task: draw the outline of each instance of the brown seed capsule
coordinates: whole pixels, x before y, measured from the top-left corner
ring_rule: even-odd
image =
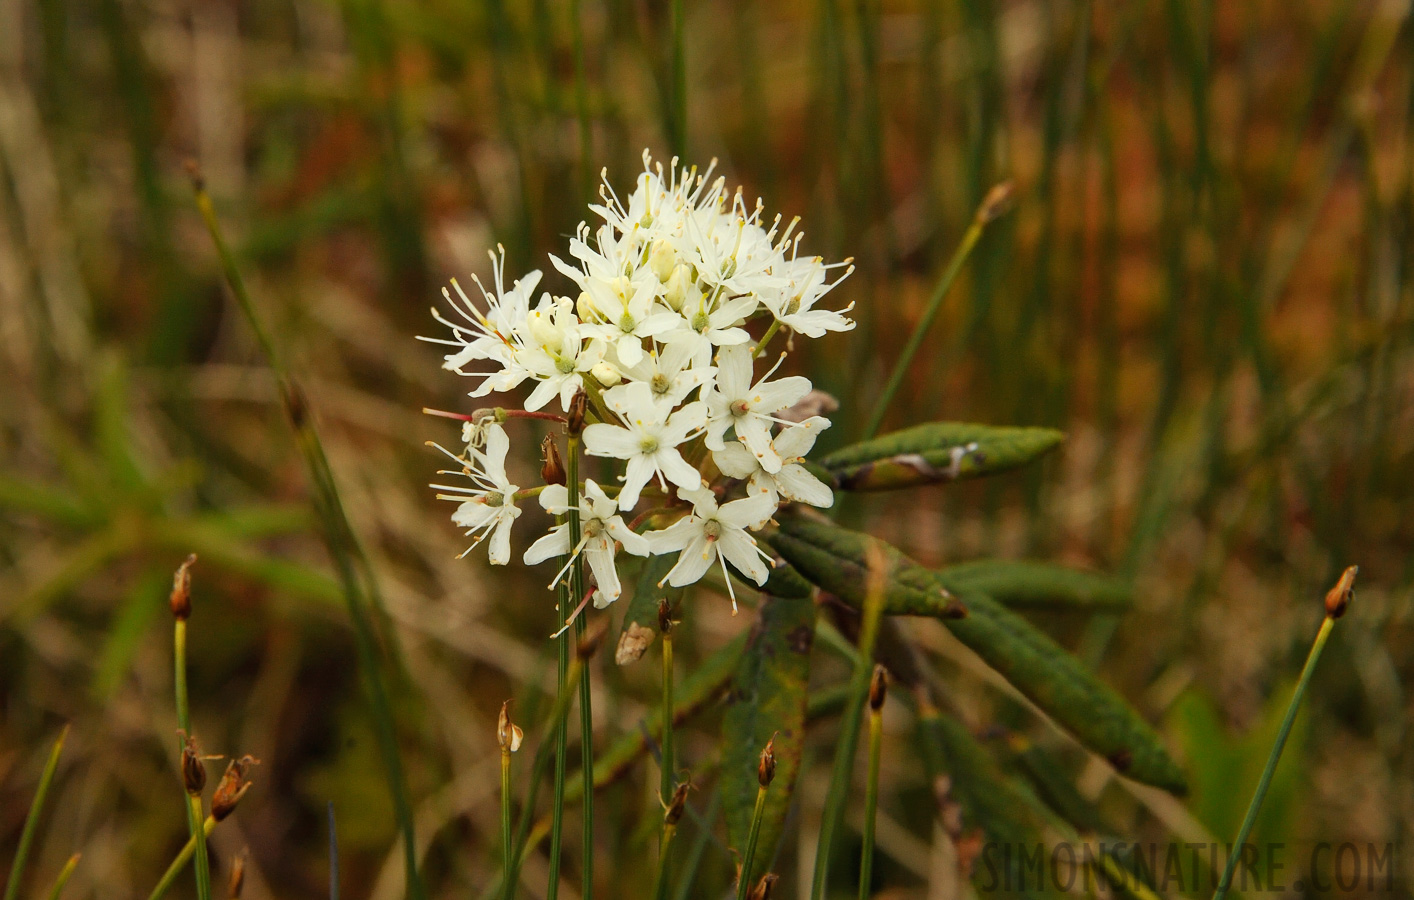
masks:
[[[202,794],[206,783],[206,772],[205,763],[194,737],[183,734],[183,747],[181,755],[181,770],[185,789],[191,796],[198,796]]]
[[[868,699],[870,709],[877,712],[881,709],[887,696],[888,678],[886,670],[884,666],[876,664],[869,688]]]
[[[761,753],[758,768],[758,782],[762,788],[768,788],[774,777],[776,766],[776,761],[774,753],[774,734]]]
[[[249,852],[247,848],[233,859],[229,882],[229,900],[239,900],[243,886],[246,860]]]
[[[213,794],[211,815],[218,821],[222,821],[232,813],[252,784],[246,778],[249,767],[260,764],[260,760],[250,755],[245,755],[229,762],[224,773]]]
[[[563,460],[558,450],[554,434],[546,434],[542,442],[542,456],[543,462],[541,472],[542,479],[546,485],[565,485],[567,481],[567,476]]]
[[[671,604],[664,598],[659,601],[658,614],[659,630],[662,635],[670,635],[673,625]]]
[[[503,703],[498,719],[498,740],[504,754],[517,752],[523,740],[523,730],[512,722],[509,715],[509,703],[512,701],[508,700]]]
[[[980,224],[988,224],[1006,213],[1010,209],[1014,194],[1014,184],[1009,180],[996,185],[989,191],[976,212],[976,221]]]
[[[677,786],[665,812],[664,821],[666,825],[676,825],[683,815],[688,792],[691,787],[690,782],[683,782]]]
[[[583,432],[585,425],[585,418],[587,410],[588,395],[581,389],[572,399],[567,416],[567,430],[570,436],[577,437]]]
[[[1342,574],[1337,582],[1326,595],[1324,602],[1327,616],[1334,619],[1343,616],[1349,604],[1354,598],[1353,584],[1359,569],[1359,566],[1350,566]]]
[[[197,558],[195,554],[190,554],[174,573],[173,582],[169,603],[174,618],[182,622],[189,618],[191,611],[190,593],[191,589],[190,567],[196,562]]]
[[[766,873],[758,882],[749,895],[749,900],[770,900],[773,893],[774,887],[779,877],[773,873]]]

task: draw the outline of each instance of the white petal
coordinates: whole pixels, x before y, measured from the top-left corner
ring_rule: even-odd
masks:
[[[583,436],[586,452],[590,455],[624,459],[630,459],[640,454],[640,442],[638,437],[626,428],[606,423],[594,423],[585,428]]]
[[[691,490],[698,488],[702,485],[702,477],[698,470],[684,460],[678,451],[672,448],[661,448],[654,455],[654,461],[659,469],[668,480],[679,487]]]
[[[651,479],[655,471],[654,465],[647,457],[637,456],[628,461],[626,468],[623,485],[618,500],[619,508],[626,511],[632,509],[637,503],[642,489]]]
[[[802,458],[810,452],[821,432],[829,428],[831,423],[826,417],[814,416],[795,425],[787,427],[774,439],[773,443],[779,455],[784,459]]]
[[[713,458],[719,470],[730,478],[743,479],[750,477],[761,469],[757,459],[744,445],[737,441],[733,441],[722,448],[713,452]]]
[[[716,515],[720,521],[737,529],[760,527],[776,510],[776,504],[770,496],[765,494],[756,494],[724,504]]]
[[[759,585],[765,583],[769,576],[770,570],[753,539],[743,532],[734,530],[724,531],[718,540],[718,546],[723,556],[741,572],[753,579]]]
[[[701,534],[702,521],[693,516],[688,516],[663,529],[650,532],[644,536],[654,554],[659,555],[681,550],[695,537]]]
[[[598,546],[587,547],[584,555],[589,563],[599,588],[598,593],[603,596],[605,606],[619,597],[622,592],[621,584],[616,569],[611,541],[607,542],[600,541]],[[596,608],[603,608],[598,602],[596,597]]]
[[[560,515],[566,512],[569,507],[568,489],[565,485],[552,484],[544,488],[539,495],[538,499],[542,508],[553,515]]]
[[[511,549],[510,542],[512,523],[520,511],[512,507],[515,514],[507,514],[504,507],[501,516],[492,533],[489,551],[489,561],[495,565],[505,565],[509,562]]]
[[[676,587],[681,587],[698,582],[708,570],[715,558],[714,545],[699,533],[684,548],[677,562],[666,578],[669,585]]]
[[[560,525],[551,529],[550,532],[536,540],[524,553],[523,560],[526,565],[536,565],[550,558],[563,556],[569,553],[570,545],[568,530],[568,525]]]
[[[775,478],[781,492],[790,499],[826,509],[833,505],[833,494],[831,488],[819,480],[804,467],[798,464],[785,464]]]

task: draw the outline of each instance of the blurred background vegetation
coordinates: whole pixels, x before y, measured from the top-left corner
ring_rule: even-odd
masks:
[[[553,680],[552,601],[541,576],[454,558],[465,544],[426,485],[439,462],[423,441],[455,442],[454,424],[420,415],[422,406],[468,411],[467,384],[440,370],[427,309],[448,277],[488,273],[487,248],[504,243],[512,272],[542,267],[584,214],[601,166],[627,186],[644,148],[719,168],[774,211],[805,217],[806,249],[859,266],[835,296],[854,302],[859,330],[800,348],[801,370],[842,401],[822,448],[857,436],[941,269],[990,186],[1015,181],[1015,210],[987,231],[916,364],[888,425],[942,418],[1061,427],[1070,438],[1047,464],[996,480],[854,505],[850,515],[928,564],[1021,553],[1118,573],[1136,583],[1136,610],[1120,619],[1056,614],[1040,620],[1164,729],[1192,779],[1185,801],[1129,787],[1061,741],[1080,788],[1128,838],[1199,840],[1233,834],[1321,612],[1318,598],[1345,564],[1362,566],[1358,604],[1336,632],[1257,833],[1258,840],[1405,841],[1395,860],[1405,886],[1414,871],[1414,739],[1408,728],[1414,652],[1414,57],[1407,2],[1354,2],[695,0],[684,5],[686,127],[674,115],[669,5],[645,0],[5,0],[0,12],[0,863],[8,860],[50,741],[65,721],[74,726],[33,868],[44,884],[75,849],[85,854],[67,896],[143,897],[186,835],[176,778],[166,588],[177,561],[198,552],[191,646],[193,721],[208,751],[261,756],[256,788],[212,840],[218,869],[248,845],[250,896],[312,896],[326,890],[324,804],[336,805],[347,891],[389,899],[403,890],[390,806],[356,674],[353,640],[271,377],[221,278],[182,165],[197,160],[264,316],[304,388],[385,597],[395,700],[430,883],[439,897],[483,889],[496,871],[494,716],[506,696],[534,723]],[[901,711],[893,711],[877,870],[900,896],[952,897],[956,887]],[[655,825],[652,765],[603,795],[601,883],[617,897],[647,888]],[[909,624],[980,718],[1054,744],[1054,733],[1001,702],[933,622]],[[594,671],[602,741],[634,731],[657,685],[653,664],[620,669],[601,656]],[[678,654],[691,662],[750,623],[705,589],[690,600]],[[801,841],[810,843],[828,775],[828,723],[799,792]],[[708,766],[720,716],[710,711],[679,745],[684,766]],[[724,885],[731,858],[714,842],[703,869]],[[526,863],[527,885],[544,884],[544,854]]]

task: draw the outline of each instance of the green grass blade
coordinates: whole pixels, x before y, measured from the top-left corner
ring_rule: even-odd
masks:
[[[4,900],[16,900],[28,858],[44,809],[47,798],[55,777],[61,752],[69,731],[67,724],[54,744],[41,776],[40,781],[26,818],[6,885]]]

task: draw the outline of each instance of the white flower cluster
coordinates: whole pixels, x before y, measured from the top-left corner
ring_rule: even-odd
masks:
[[[463,453],[451,454],[469,485],[434,485],[459,504],[451,518],[479,543],[490,536],[490,562],[503,565],[510,560],[510,528],[520,512],[515,503],[536,491],[545,510],[562,517],[577,499],[583,536],[575,548],[563,523],[532,544],[523,557],[529,565],[583,553],[597,585],[596,606],[604,606],[621,595],[614,554],[679,554],[665,581],[679,587],[698,581],[714,564],[731,565],[761,585],[769,575],[769,560],[749,532],[763,527],[784,501],[830,506],[832,491],[799,463],[830,421],[817,415],[798,422],[787,412],[812,390],[801,375],[771,379],[786,353],[759,378],[754,364],[778,329],[809,337],[854,328],[843,312],[816,306],[852,269],[831,277],[843,264],[800,255],[796,221],[764,223],[761,202],[748,209],[739,190],[729,196],[723,178],[673,165],[667,174],[644,153],[644,169],[626,202],[605,181],[596,229],[582,223],[568,246],[573,263],[551,256],[552,264],[578,288],[576,298],[544,292],[531,304],[541,271],[504,286],[504,255],[492,255],[494,278],[490,290],[477,279],[486,308],[479,308],[453,280],[455,295],[443,289],[455,316],[433,315],[451,330],[444,367],[479,380],[472,398],[533,383],[523,410],[537,412],[556,400],[565,413],[581,390],[592,400],[582,439],[586,454],[624,463],[617,490],[593,482],[521,491],[505,474],[508,436],[496,417],[467,422]],[[635,524],[654,529],[641,534],[622,517],[646,503]],[[764,335],[754,344],[747,324],[760,319]]]

